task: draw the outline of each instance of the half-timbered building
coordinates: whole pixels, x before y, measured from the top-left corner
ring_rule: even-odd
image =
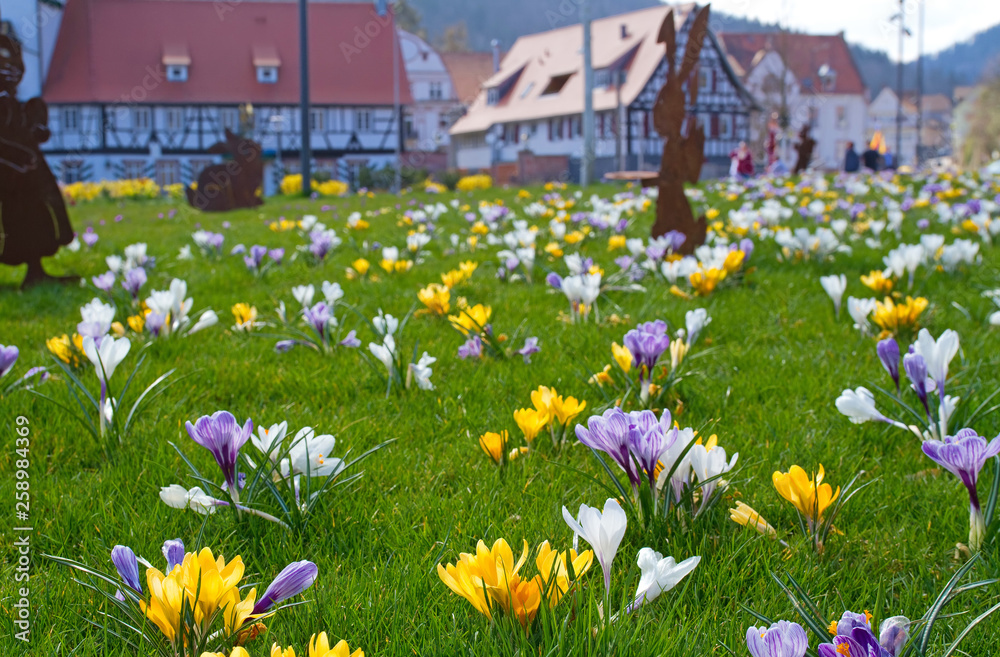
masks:
[[[515,160],[519,151],[528,150],[537,155],[564,155],[578,159],[583,152],[582,123],[584,92],[581,24],[519,38],[503,59],[499,70],[485,84],[466,115],[451,128],[457,166],[468,169],[485,169],[497,163]],[[599,171],[621,167],[657,168],[662,150],[662,141],[653,126],[652,110],[656,95],[664,83],[667,64],[663,45],[657,42],[659,29],[671,8],[674,13],[679,59],[683,54],[697,5],[660,6],[592,21],[592,64],[594,69],[595,151]],[[687,111],[703,126],[706,136],[705,154],[707,162],[728,162],[728,154],[749,135],[749,114],[757,106],[728,63],[715,35],[709,30],[702,47],[697,82],[699,89],[695,103],[688,103]]]
[[[68,0],[43,94],[50,107],[51,138],[44,146],[53,171],[65,182],[147,176],[161,184],[188,183],[217,158],[209,149],[221,140],[226,129],[242,130],[261,143],[271,172],[296,171],[301,145],[298,9],[296,3],[207,0]],[[310,94],[310,145],[316,168],[334,174],[392,162],[401,136],[401,120],[394,112],[393,55],[397,57],[402,105],[412,102],[399,49],[392,46],[396,33],[391,14],[379,17],[371,2],[352,3],[313,3],[309,7]]]

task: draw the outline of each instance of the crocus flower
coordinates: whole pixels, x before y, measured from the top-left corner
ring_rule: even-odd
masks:
[[[803,657],[808,649],[808,638],[803,627],[797,623],[781,620],[767,627],[751,627],[747,630],[746,637],[747,648],[753,657]]]
[[[309,285],[296,286],[292,288],[293,297],[301,304],[304,309],[310,306],[315,293],[315,289],[313,285],[309,284]]]
[[[483,354],[482,347],[482,341],[479,335],[474,335],[458,348],[458,357],[462,359],[477,358],[481,358]]]
[[[672,589],[699,564],[701,556],[694,556],[678,563],[670,556],[666,557],[648,547],[644,547],[638,552],[637,563],[641,571],[641,576],[633,603],[628,608],[629,613],[652,601],[662,593]]]
[[[182,564],[185,554],[185,549],[182,539],[169,539],[165,541],[161,549],[163,555],[167,563],[166,573],[170,573],[176,565]]]
[[[275,605],[285,600],[300,594],[310,587],[316,579],[318,574],[318,567],[312,562],[305,560],[291,563],[283,569],[267,588],[263,594],[256,602],[251,613],[255,615],[265,613]]]
[[[858,424],[870,421],[882,421],[897,427],[908,430],[907,426],[897,421],[888,418],[878,411],[875,405],[873,393],[864,387],[859,387],[854,390],[845,389],[837,399],[835,403],[837,409],[853,423]]]
[[[725,449],[719,446],[694,444],[689,452],[690,461],[693,472],[701,484],[702,496],[701,508],[706,506],[719,482],[718,477],[732,469],[738,460],[739,454],[735,453],[728,462]]]
[[[147,276],[144,268],[137,267],[126,271],[121,286],[132,296],[133,300],[137,299],[141,288],[147,281]]]
[[[538,337],[527,337],[524,346],[519,350],[516,353],[522,356],[525,363],[530,363],[530,359],[531,355],[540,351],[540,347],[538,345]]]
[[[946,329],[936,341],[926,329],[921,329],[914,345],[914,351],[923,357],[927,364],[927,372],[937,385],[940,397],[944,398],[944,390],[948,374],[949,363],[957,353],[959,346],[959,334],[951,329]]]
[[[685,315],[686,334],[686,343],[688,347],[694,344],[699,336],[704,327],[711,323],[712,319],[704,308],[698,308],[698,309],[687,311]]]
[[[12,369],[19,357],[19,350],[17,346],[8,346],[0,345],[0,379],[4,376]]]
[[[606,597],[610,595],[610,581],[612,564],[627,527],[627,516],[617,500],[610,498],[606,501],[603,511],[581,504],[577,518],[573,517],[564,505],[562,509],[563,518],[571,529],[591,546],[603,570],[604,576]]]
[[[839,319],[839,312],[843,295],[846,290],[847,281],[845,274],[838,275],[833,275],[821,277],[820,280],[821,285],[833,302],[835,309],[835,317]]]
[[[773,483],[777,491],[783,498],[792,503],[800,514],[807,519],[811,527],[821,523],[824,511],[836,500],[840,492],[839,486],[835,493],[829,483],[822,483],[825,473],[821,463],[818,472],[810,479],[801,466],[793,465],[787,473],[776,471],[772,474]]]
[[[189,490],[177,484],[161,488],[159,495],[161,499],[168,507],[179,509],[190,508],[199,514],[206,515],[214,513],[217,506],[225,506],[229,503],[214,498],[208,495],[199,487],[194,487]]]
[[[123,582],[130,588],[138,594],[142,594],[142,588],[138,570],[138,564],[136,556],[132,549],[126,546],[120,545],[116,545],[111,552],[111,559]]]
[[[832,631],[836,631],[831,643],[819,644],[817,651],[820,657],[841,657],[845,655],[858,655],[880,657],[899,657],[908,637],[909,621],[906,617],[900,616],[889,618],[882,622],[877,640],[870,626],[870,614],[857,614],[846,610],[841,619],[830,626]]]
[[[410,364],[409,367],[408,377],[412,376],[421,390],[434,390],[434,385],[430,382],[430,377],[433,373],[431,366],[437,359],[424,352],[418,361]]]
[[[314,477],[326,477],[339,472],[345,467],[342,460],[332,456],[336,441],[334,436],[327,434],[317,435],[310,426],[299,430],[293,440],[288,455],[293,473],[303,475],[308,474]]]
[[[563,280],[561,276],[555,272],[550,272],[546,277],[546,281],[548,285],[557,290],[561,290]]]
[[[92,232],[92,229],[88,228],[86,232],[81,236],[81,240],[89,247],[93,247],[97,242],[99,238],[96,233]]]
[[[958,477],[967,488],[970,502],[970,548],[977,551],[981,545],[985,531],[985,524],[979,501],[977,490],[978,476],[986,461],[1000,453],[1000,435],[988,442],[984,437],[979,436],[975,430],[966,427],[953,436],[947,436],[944,441],[928,440],[923,443],[922,449],[927,456]]]
[[[776,538],[777,534],[775,529],[757,512],[753,508],[746,504],[738,501],[735,508],[730,509],[730,518],[736,523],[747,527],[751,527],[763,535]]]
[[[113,375],[117,367],[124,359],[130,351],[131,344],[128,338],[115,339],[109,336],[102,339],[99,346],[93,337],[88,336],[83,338],[82,346],[84,353],[94,366],[97,375],[101,383],[101,403],[106,398],[107,382]]]
[[[676,439],[677,431],[671,431],[668,436],[652,411],[632,411],[628,416],[629,425],[626,442],[630,454],[646,474],[651,490],[655,490],[656,468],[660,455],[671,446]]]
[[[104,292],[110,291],[114,284],[116,276],[114,272],[109,271],[100,275],[92,277],[92,284],[100,290]]]
[[[268,256],[277,264],[281,264],[285,253],[285,248],[276,248],[268,251]]]
[[[313,329],[325,344],[328,337],[328,327],[336,321],[330,307],[324,302],[319,302],[313,306],[303,309],[303,318]]]
[[[210,451],[222,471],[231,496],[238,497],[237,486],[237,460],[239,451],[251,436],[252,430],[252,422],[249,418],[241,428],[232,413],[225,411],[218,411],[210,416],[201,416],[194,425],[189,421],[184,425],[191,439]]]
[[[344,339],[339,342],[339,345],[344,347],[351,348],[356,348],[361,345],[361,341],[357,338],[355,330],[350,330]]]
[[[508,432],[505,430],[500,432],[486,432],[480,436],[479,443],[484,452],[498,465],[502,463],[508,440]]]
[[[281,446],[287,434],[287,421],[280,422],[269,427],[257,426],[257,435],[251,435],[251,441],[256,448],[273,462],[276,458],[281,449]]]
[[[892,378],[896,386],[897,392],[899,391],[900,381],[899,373],[900,353],[898,342],[891,336],[877,343],[877,354],[883,366]]]
[[[930,414],[927,389],[928,371],[926,360],[920,354],[914,353],[907,353],[903,358],[903,365],[905,373],[911,382],[912,386],[922,403],[930,419]]]
[[[661,320],[638,325],[636,329],[630,330],[624,337],[624,346],[633,354],[633,366],[639,369],[643,400],[648,399],[649,391],[649,377],[653,368],[660,357],[670,346],[670,337],[666,335],[667,325]]]
[[[627,475],[634,488],[641,484],[641,476],[631,456],[628,445],[629,431],[629,418],[621,409],[614,407],[606,411],[600,416],[591,416],[587,422],[587,428],[578,423],[575,428],[575,433],[580,442],[594,449],[608,454],[622,469]]]

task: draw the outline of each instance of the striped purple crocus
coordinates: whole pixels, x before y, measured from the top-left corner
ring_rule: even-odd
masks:
[[[0,345],[0,379],[4,376],[12,369],[19,357],[19,348],[13,345],[9,346]]]
[[[175,566],[179,565],[183,562],[185,554],[185,549],[182,539],[170,539],[164,542],[161,550],[163,555],[167,562],[166,573],[170,573]]]
[[[808,639],[804,629],[798,623],[781,620],[767,627],[749,627],[746,634],[747,648],[753,657],[803,657],[808,649]]]
[[[893,380],[898,393],[900,386],[900,374],[899,370],[900,362],[900,350],[898,344],[892,336],[878,342],[876,348],[877,354],[882,364]]]
[[[653,322],[646,322],[627,332],[623,339],[624,344],[633,355],[633,366],[639,370],[642,400],[647,400],[649,392],[649,382],[653,368],[663,353],[669,348],[670,338],[667,334],[667,323],[661,320],[657,320]]]
[[[303,316],[305,320],[315,331],[325,345],[328,337],[328,326],[333,317],[332,309],[324,302],[319,302],[310,308],[303,309]]]
[[[946,436],[944,441],[932,440],[925,440],[921,448],[927,456],[958,477],[968,490],[970,505],[970,526],[969,547],[973,550],[979,550],[985,533],[985,523],[978,496],[977,487],[978,476],[987,460],[1000,454],[1000,435],[989,441],[970,428],[964,428],[953,436]]]
[[[210,451],[223,473],[230,495],[238,503],[237,472],[237,460],[239,451],[249,438],[252,432],[252,422],[249,418],[241,428],[233,414],[227,411],[218,411],[210,416],[202,416],[193,425],[189,420],[185,425],[187,431],[192,440]]]
[[[298,562],[294,562],[285,567],[266,589],[264,593],[257,601],[252,611],[253,615],[263,614],[276,605],[307,590],[316,580],[318,573],[318,568],[313,562],[303,560]]]
[[[124,583],[136,593],[141,594],[142,588],[139,576],[137,557],[131,548],[121,545],[116,545],[111,552],[111,559],[119,575]]]
[[[605,411],[602,415],[589,417],[586,427],[578,423],[575,428],[575,433],[580,442],[596,450],[608,454],[622,469],[628,477],[634,489],[637,489],[642,480],[641,475],[631,455],[628,442],[630,427],[629,416],[616,407]]]

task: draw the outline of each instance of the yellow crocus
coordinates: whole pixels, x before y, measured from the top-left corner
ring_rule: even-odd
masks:
[[[236,328],[242,331],[248,331],[252,329],[257,317],[257,308],[246,303],[241,302],[233,305],[231,309],[234,316]]]
[[[741,250],[732,250],[727,255],[724,262],[723,267],[727,274],[732,274],[738,271],[742,265],[745,258],[745,253]]]
[[[575,244],[580,242],[584,239],[585,235],[584,233],[578,230],[567,233],[564,237],[564,241],[565,240],[567,244]]]
[[[540,431],[547,425],[548,418],[546,413],[542,413],[534,409],[520,409],[513,412],[514,419],[524,436],[525,441],[530,444],[537,436]]]
[[[611,235],[608,240],[608,250],[610,251],[619,250],[626,247],[626,235]]]
[[[479,443],[484,452],[498,465],[502,462],[505,449],[508,442],[508,432],[504,430],[498,433],[494,432],[487,432],[480,436]]]
[[[699,270],[694,272],[690,275],[689,280],[696,293],[701,296],[707,296],[711,294],[719,283],[726,278],[726,269],[721,269],[712,268],[707,270]]]
[[[530,397],[535,409],[546,418],[546,424],[554,417],[553,399],[557,394],[555,390],[546,386],[539,386],[539,388],[531,392]]]
[[[682,362],[688,350],[688,347],[683,338],[677,338],[670,343],[671,370],[676,370],[677,368]]]
[[[544,249],[546,253],[556,258],[562,257],[564,254],[564,252],[560,245],[556,242],[550,242],[546,244]]]
[[[497,597],[503,599],[507,592],[501,590],[501,583],[504,589],[518,573],[528,556],[528,543],[524,540],[522,554],[515,564],[512,550],[505,540],[500,538],[489,548],[481,539],[478,543],[475,554],[461,553],[456,564],[438,564],[437,571],[441,581],[454,592],[467,600],[480,612],[492,619],[491,600],[497,601]],[[486,591],[490,591],[489,598]]]
[[[130,316],[127,318],[127,322],[130,329],[136,333],[142,333],[144,326],[145,320],[145,316],[141,314]]]
[[[360,275],[362,276],[366,275],[369,270],[371,265],[369,261],[363,258],[360,258],[355,260],[352,264],[353,269]]]
[[[429,310],[438,315],[445,315],[450,309],[450,291],[448,287],[436,283],[432,283],[418,291],[418,298]]]
[[[884,295],[890,293],[894,284],[892,279],[886,277],[882,271],[878,270],[873,270],[867,276],[863,275],[859,278],[863,284],[875,292]]]
[[[824,511],[838,498],[840,491],[839,486],[834,493],[830,484],[823,484],[824,468],[820,463],[818,471],[812,479],[808,477],[804,469],[794,464],[786,474],[776,470],[772,476],[774,485],[778,493],[784,498],[793,504],[800,513],[814,523],[821,523]]]
[[[733,521],[741,525],[751,527],[762,534],[773,538],[777,536],[776,530],[758,513],[754,509],[742,502],[737,502],[736,508],[730,509],[730,516]]]
[[[308,657],[364,657],[364,653],[360,648],[351,653],[348,643],[343,639],[331,648],[326,632],[322,632],[317,635],[314,634],[310,639]]]
[[[611,365],[607,364],[602,371],[596,373],[589,379],[589,383],[602,386],[606,383],[612,382],[613,380],[610,374]]]
[[[283,648],[277,644],[272,644],[270,655],[270,657],[296,657],[296,655],[293,647]]]
[[[928,306],[928,300],[922,297],[914,298],[907,296],[905,303],[895,303],[891,297],[885,297],[883,302],[876,302],[876,308],[873,314],[873,321],[883,330],[895,333],[902,329],[911,329],[915,327],[921,314]]]
[[[594,555],[592,551],[588,550],[579,554],[574,550],[560,552],[551,548],[547,540],[540,545],[536,559],[536,566],[545,586],[550,607],[554,607],[568,590],[572,583],[588,571],[593,562]]]
[[[577,399],[571,396],[564,399],[562,396],[553,394],[551,408],[557,422],[560,426],[565,426],[581,413],[586,407],[586,401]]]
[[[454,328],[461,332],[464,335],[476,334],[480,333],[489,321],[492,313],[491,307],[478,304],[475,306],[463,309],[462,313],[458,315],[449,315],[448,318]]]
[[[78,361],[77,355],[72,349],[72,344],[68,335],[64,334],[63,336],[50,338],[46,341],[46,345],[49,351],[60,360],[67,364],[75,365]]]
[[[250,656],[247,650],[240,646],[235,646],[228,655],[221,652],[219,653],[203,652],[200,657],[250,657]],[[275,654],[272,648],[272,657],[275,655]],[[294,657],[294,653],[292,653],[290,657]]]

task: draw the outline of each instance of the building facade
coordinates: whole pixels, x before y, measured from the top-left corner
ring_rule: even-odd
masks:
[[[803,126],[810,124],[812,137],[817,141],[812,164],[816,169],[835,170],[841,169],[847,145],[852,142],[860,150],[866,141],[868,118],[868,94],[842,34],[833,35],[812,35],[780,32],[776,33],[721,33],[720,38],[730,62],[762,109],[752,116],[750,140],[755,156],[763,160],[772,122],[777,123],[778,155],[790,169],[795,161],[794,145]]]
[[[449,130],[458,102],[452,79],[441,55],[425,41],[417,35],[398,29],[398,37],[413,102],[405,118],[404,138],[408,151],[444,151],[450,142]]]
[[[499,163],[516,161],[521,150],[540,156],[561,155],[580,159],[583,151],[582,119],[584,96],[581,25],[577,25],[519,38],[500,62],[499,70],[487,81],[465,116],[451,128],[457,166],[464,169],[487,169]],[[592,61],[595,73],[595,148],[599,172],[623,167],[658,168],[663,142],[653,128],[652,111],[656,95],[665,82],[667,62],[662,44],[657,43],[658,29],[672,7],[660,6],[594,21],[592,25]],[[714,34],[709,31],[705,38],[699,66],[697,102],[686,109],[704,128],[706,136],[705,156],[708,161],[728,163],[728,154],[749,135],[749,116],[755,102],[730,67]],[[696,6],[690,4],[673,7],[678,39],[678,60],[682,57]]]
[[[896,166],[914,166],[916,162],[917,136],[917,109],[915,105],[904,98],[902,102],[902,111],[903,119],[900,134],[899,150],[897,152],[897,114],[900,103],[897,94],[890,87],[884,87],[872,101],[868,109],[868,116],[870,131],[881,131],[888,153],[893,153]]]
[[[65,182],[149,176],[162,185],[192,182],[204,167],[220,159],[210,151],[227,129],[243,132],[263,145],[268,186],[283,173],[296,170],[302,141],[298,52],[298,15],[295,3],[258,2],[220,3],[195,0],[68,0],[42,96],[49,102],[52,137],[43,147],[54,173]],[[360,167],[391,163],[402,138],[402,119],[394,111],[393,56],[400,76],[399,101],[404,107],[412,102],[400,51],[392,45],[396,35],[391,14],[379,17],[370,3],[320,3],[310,5],[310,146],[317,170],[326,170],[335,177],[356,174]]]

